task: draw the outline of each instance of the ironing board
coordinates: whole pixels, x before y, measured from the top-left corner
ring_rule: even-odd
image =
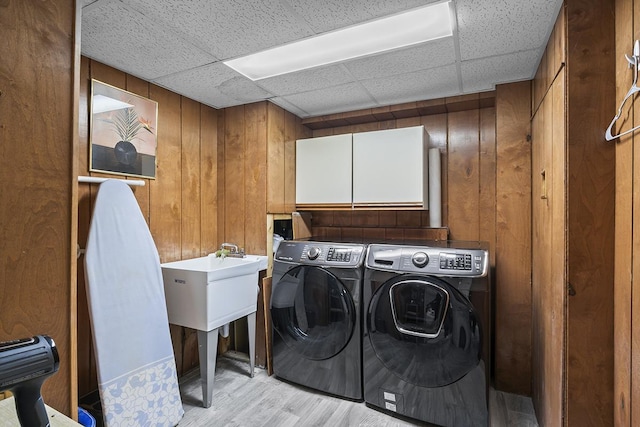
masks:
[[[178,386],[176,368],[168,321],[159,256],[146,222],[130,187],[121,181],[109,180],[101,184],[95,203],[85,254],[86,286],[97,366],[98,383],[105,427],[156,426],[176,426],[184,414]]]

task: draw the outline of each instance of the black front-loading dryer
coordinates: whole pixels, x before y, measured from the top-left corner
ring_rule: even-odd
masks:
[[[364,399],[367,404],[394,413],[438,425],[467,427],[488,425],[488,387],[490,363],[490,282],[488,278],[488,252],[483,244],[470,242],[436,242],[429,246],[373,244],[368,247],[363,288],[364,317],[363,352],[363,371]]]
[[[361,244],[312,241],[282,241],[274,257],[271,304],[273,370],[276,377],[301,385],[352,400],[362,400],[362,374],[361,317],[360,313],[364,257],[366,246]]]

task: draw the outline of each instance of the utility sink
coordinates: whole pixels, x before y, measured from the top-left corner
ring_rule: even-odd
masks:
[[[228,257],[216,257],[212,255],[161,264],[162,268],[169,323],[204,331],[210,331],[255,311],[257,307],[258,281],[258,271],[267,269],[267,256],[247,255],[242,258]]]
[[[197,330],[201,378],[203,397],[203,405],[206,409],[211,406],[212,401],[218,334],[228,330],[228,323],[247,316],[250,356],[250,374],[253,378],[255,354],[255,334],[259,271],[267,269],[267,256],[249,255],[239,258],[229,256],[222,258],[212,254],[208,256],[161,264],[169,323]]]

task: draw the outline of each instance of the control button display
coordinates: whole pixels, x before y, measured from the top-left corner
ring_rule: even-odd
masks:
[[[313,247],[309,249],[308,253],[308,257],[310,260],[314,260],[317,259],[321,252],[320,248],[316,247]]]
[[[413,254],[412,259],[412,263],[417,267],[421,268],[425,267],[428,263],[429,259],[428,255],[424,252],[417,252]]]
[[[440,253],[440,269],[449,270],[472,270],[472,258],[471,254],[447,253]]]
[[[327,253],[327,261],[344,262],[350,262],[351,260],[352,250],[349,248],[338,248],[330,247]]]

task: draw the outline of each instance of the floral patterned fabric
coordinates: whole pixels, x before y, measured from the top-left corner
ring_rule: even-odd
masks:
[[[153,366],[146,367],[130,374],[101,385],[100,391],[103,404],[105,425],[112,427],[151,426],[173,426],[177,425],[184,413],[180,399],[174,358],[170,358]]]

